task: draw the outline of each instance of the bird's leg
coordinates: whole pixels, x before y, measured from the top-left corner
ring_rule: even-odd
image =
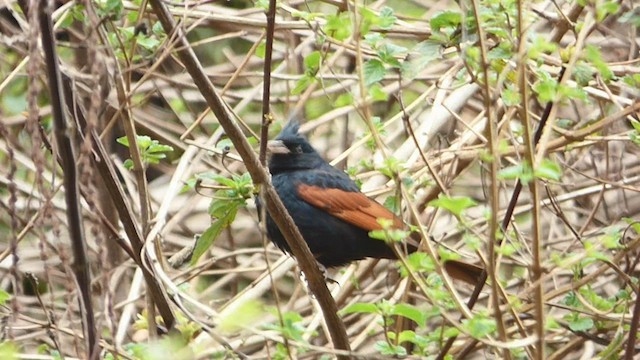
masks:
[[[339,282],[329,277],[328,270],[324,265],[318,262],[317,263],[318,267],[321,272],[322,273],[325,280],[325,282],[339,285]]]
[[[339,282],[329,277],[328,271],[326,267],[317,261],[318,268],[322,274],[326,283],[335,284],[339,286]],[[308,283],[306,279],[306,277],[303,271],[300,271],[300,279],[308,288]]]

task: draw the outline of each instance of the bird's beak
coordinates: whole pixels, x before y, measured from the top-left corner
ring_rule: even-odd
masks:
[[[290,151],[284,143],[280,140],[269,140],[267,144],[267,149],[269,153],[274,154],[288,154],[291,152]]]

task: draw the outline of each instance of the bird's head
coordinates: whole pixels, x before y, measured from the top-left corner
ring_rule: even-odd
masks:
[[[269,167],[271,173],[283,172],[287,171],[317,168],[325,163],[324,159],[320,156],[303,135],[299,134],[299,122],[295,120],[290,120],[275,139],[268,142],[267,148],[270,154]]]

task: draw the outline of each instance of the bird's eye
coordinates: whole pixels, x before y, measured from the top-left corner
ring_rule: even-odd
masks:
[[[301,145],[297,145],[293,148],[293,152],[297,154],[301,154],[303,152],[302,147]]]

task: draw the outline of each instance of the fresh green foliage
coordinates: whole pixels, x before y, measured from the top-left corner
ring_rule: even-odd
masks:
[[[231,179],[218,175],[211,175],[212,180],[226,187],[215,192],[214,197],[209,208],[209,214],[215,219],[207,230],[201,235],[196,244],[191,261],[192,266],[209,249],[220,234],[226,228],[234,221],[239,209],[246,206],[246,200],[252,196],[253,190],[253,184],[249,173],[241,175],[233,175]]]
[[[599,48],[593,45],[586,45],[585,47],[583,56],[586,61],[590,62],[593,67],[597,70],[604,81],[608,82],[614,79],[614,75],[613,71],[609,68],[608,64],[604,60],[602,54]]]
[[[9,293],[2,289],[0,289],[0,306],[4,306],[11,297]]]
[[[459,219],[461,219],[464,211],[469,208],[478,204],[472,199],[468,197],[463,197],[447,196],[441,193],[438,198],[431,201],[429,205],[434,207],[441,208],[450,212],[454,215]]]
[[[629,136],[633,143],[640,146],[640,122],[634,119],[630,119],[629,121],[633,128],[634,129],[630,132]]]
[[[109,17],[118,18],[121,16],[124,9],[124,5],[122,0],[97,0],[96,2],[98,15],[102,17]]]
[[[568,321],[569,328],[573,331],[583,331],[581,332],[587,331],[594,327],[594,322],[592,318],[579,316],[578,317],[577,313],[573,313],[568,315],[566,320]]]
[[[350,14],[347,12],[341,12],[334,15],[326,15],[326,23],[323,29],[326,34],[331,37],[335,38],[336,40],[343,41],[347,39],[351,35],[352,31],[352,26]]]
[[[374,230],[369,232],[369,236],[372,238],[385,241],[389,243],[397,242],[401,242],[405,239],[410,235],[410,231],[407,231],[393,228],[393,221],[388,219],[381,218],[377,219],[378,223],[384,228],[381,230]]]
[[[60,25],[61,28],[67,28],[72,25],[75,21],[79,22],[84,23],[85,19],[85,9],[84,5],[80,4],[75,4],[66,12],[64,17]]]
[[[10,341],[3,341],[1,342],[0,343],[0,359],[7,360],[18,360],[19,349],[18,348],[16,344]]]
[[[136,140],[141,157],[143,165],[146,166],[150,164],[158,164],[161,160],[166,158],[168,152],[173,152],[174,150],[172,146],[162,144],[158,141],[152,139],[148,136],[140,135],[136,135]],[[117,139],[117,142],[127,147],[130,146],[128,138],[124,136]],[[127,159],[123,164],[128,170],[132,170],[134,166],[132,159]]]
[[[546,180],[550,180],[559,181],[562,175],[562,170],[558,164],[551,160],[544,158],[541,162],[536,171],[532,171],[531,166],[524,160],[518,164],[504,168],[499,171],[498,178],[502,180],[512,180],[519,179],[525,186],[535,179],[534,178]]]
[[[301,93],[309,87],[313,83],[317,80],[316,76],[320,68],[321,62],[322,57],[320,51],[314,51],[304,58],[305,72],[303,76],[297,81],[296,85],[292,91],[292,94],[296,95]]]
[[[265,329],[276,331],[284,338],[290,340],[294,340],[298,343],[304,345],[296,349],[300,353],[304,353],[306,350],[305,344],[307,343],[303,336],[306,331],[305,327],[303,323],[303,319],[301,315],[295,312],[285,312],[280,315],[282,321],[274,324],[269,324],[265,325]],[[290,358],[291,354],[289,354],[288,350],[283,344],[279,343],[277,348],[277,352],[273,358],[282,359]]]
[[[365,80],[365,85],[370,85],[378,82],[382,80],[386,74],[386,70],[384,64],[381,60],[377,59],[371,59],[364,63],[363,68],[363,72]]]
[[[234,311],[227,314],[227,316],[221,319],[218,328],[222,333],[228,334],[237,333],[245,327],[250,326],[265,313],[264,307],[263,303],[257,300],[249,300],[236,307]]]
[[[485,313],[477,313],[470,319],[466,319],[462,320],[462,324],[464,329],[473,337],[477,339],[481,339],[494,334],[497,328],[496,322],[494,318]]]

